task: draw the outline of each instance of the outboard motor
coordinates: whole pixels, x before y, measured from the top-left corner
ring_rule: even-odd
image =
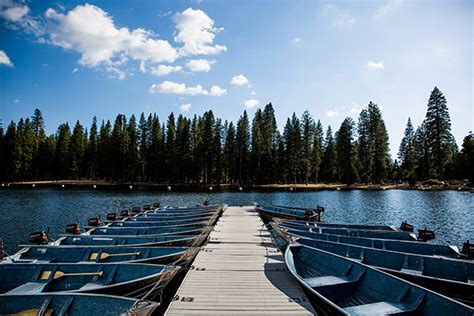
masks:
[[[430,240],[435,238],[435,234],[434,231],[430,230],[428,230],[425,228],[426,229],[422,229],[418,230],[418,239],[422,241],[425,241]]]
[[[141,212],[141,208],[139,207],[132,207],[131,212],[134,214],[139,214]]]
[[[146,211],[151,210],[151,205],[147,204],[145,205],[143,205],[143,210]]]
[[[160,208],[160,203],[158,202],[156,203],[154,203],[152,204],[153,208],[158,209],[156,208]]]
[[[88,225],[91,226],[100,226],[101,224],[101,222],[100,217],[95,217],[93,218],[89,218],[88,221]]]
[[[48,232],[44,231],[39,231],[28,234],[30,235],[28,239],[29,243],[36,244],[46,244],[48,241],[49,236]]]
[[[116,213],[108,213],[106,217],[107,220],[109,221],[113,221],[118,220],[118,214]]]
[[[124,209],[126,210],[121,211],[119,215],[121,216],[119,217],[128,217],[132,215],[130,211],[128,209]]]
[[[204,200],[203,203],[204,206],[208,206],[209,205],[209,201],[208,200]]]
[[[466,241],[463,245],[461,252],[462,256],[468,259],[473,259],[474,257],[474,244],[472,244],[468,241]]]
[[[79,223],[74,223],[72,224],[68,224],[66,227],[66,232],[70,234],[80,234],[81,232],[81,228]]]
[[[410,224],[407,223],[407,221],[403,221],[405,222],[402,222],[399,228],[402,231],[409,232],[413,232],[414,230],[414,226]]]
[[[321,206],[317,205],[316,212],[321,213],[325,211],[325,208]]]

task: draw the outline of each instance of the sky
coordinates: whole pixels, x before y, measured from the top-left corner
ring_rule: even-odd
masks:
[[[458,0],[311,1],[307,0],[215,1],[208,0],[178,1],[28,1],[0,0],[0,118],[5,129],[11,120],[31,116],[35,108],[42,110],[48,135],[54,133],[58,125],[67,121],[72,125],[78,120],[88,127],[94,115],[99,120],[113,120],[117,114],[157,113],[163,121],[171,111],[189,116],[200,115],[210,109],[221,119],[236,121],[246,109],[252,119],[255,110],[271,102],[275,109],[280,131],[294,111],[299,117],[306,109],[326,127],[337,130],[346,116],[357,118],[360,111],[371,101],[380,105],[389,134],[392,159],[396,154],[409,116],[415,127],[423,122],[430,93],[436,85],[445,95],[451,117],[452,131],[459,145],[473,127],[473,54],[474,2]]]

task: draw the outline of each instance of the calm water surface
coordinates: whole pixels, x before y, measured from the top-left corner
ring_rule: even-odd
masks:
[[[100,215],[103,219],[107,213],[154,202],[159,202],[163,205],[192,206],[208,198],[213,203],[225,203],[236,205],[240,204],[249,205],[254,202],[311,207],[318,205],[325,206],[324,221],[336,223],[389,224],[398,226],[402,220],[406,220],[417,228],[429,228],[435,230],[437,238],[432,242],[437,243],[462,245],[465,240],[474,240],[474,194],[454,191],[406,191],[398,190],[376,191],[329,191],[307,192],[248,192],[184,193],[169,193],[145,191],[117,192],[92,190],[44,188],[46,189],[0,189],[0,199],[2,208],[0,212],[0,235],[3,239],[8,252],[13,253],[19,243],[26,243],[29,232],[51,228],[51,236],[54,238],[64,231],[65,225],[78,221],[85,226],[88,218]]]

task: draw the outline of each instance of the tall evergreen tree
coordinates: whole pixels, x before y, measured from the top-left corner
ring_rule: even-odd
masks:
[[[176,147],[175,143],[176,139],[176,129],[174,113],[172,112],[168,117],[166,128],[166,140],[165,147],[166,159],[167,181],[174,182],[177,172],[175,163],[176,159]]]
[[[265,128],[263,125],[263,114],[261,109],[257,109],[252,123],[251,144],[251,171],[250,176],[253,183],[257,184],[261,183],[261,163],[263,148],[263,129]]]
[[[71,171],[71,157],[70,153],[71,139],[70,129],[68,123],[59,125],[56,135],[56,147],[55,156],[57,175],[58,179],[66,179],[70,177]]]
[[[388,135],[382,116],[381,112],[377,104],[370,102],[368,106],[369,124],[369,136],[370,152],[373,161],[372,172],[372,183],[379,183],[387,178],[390,163]]]
[[[313,154],[314,136],[316,127],[314,123],[313,118],[307,110],[303,113],[301,120],[302,140],[302,151],[301,168],[303,179],[307,185],[309,183],[312,173],[313,169],[312,162]]]
[[[436,86],[431,93],[428,103],[428,107],[425,119],[426,135],[428,150],[430,157],[430,175],[441,179],[444,178],[444,169],[448,163],[452,161],[453,155],[453,137],[451,133],[451,124],[446,99],[440,90]]]
[[[85,150],[84,145],[84,130],[82,125],[77,121],[73,129],[69,151],[70,159],[70,168],[71,176],[75,179],[80,178],[82,172],[81,168],[84,154]]]
[[[236,131],[233,122],[230,122],[228,126],[225,141],[224,151],[226,176],[225,181],[233,184],[237,178],[236,171],[237,170],[236,165],[236,157],[237,153],[236,142]]]
[[[138,128],[139,148],[139,174],[140,180],[144,180],[147,173],[147,163],[148,161],[147,156],[149,148],[150,140],[149,131],[150,127],[148,124],[143,111],[140,116]]]
[[[98,160],[98,147],[97,149],[98,143],[97,117],[96,119],[95,115],[92,120],[89,136],[89,140],[88,145],[86,149],[86,154],[85,154],[87,162],[87,177],[93,179],[97,176]]]
[[[248,180],[249,166],[248,162],[249,160],[249,154],[250,132],[249,121],[248,116],[245,110],[243,114],[239,119],[237,123],[236,139],[237,159],[237,164],[236,162],[237,170],[237,178],[240,185],[246,184]]]
[[[458,170],[460,178],[467,178],[469,181],[471,186],[474,186],[474,136],[472,132],[469,133],[463,140],[461,151],[460,150],[458,161],[459,167],[458,165]]]
[[[410,118],[408,118],[403,138],[400,145],[398,154],[401,176],[403,179],[407,179],[411,180],[414,179],[414,166],[415,168],[414,161],[414,139],[415,135],[413,127]]]
[[[139,144],[137,126],[136,119],[134,115],[132,115],[129,120],[127,127],[128,141],[128,147],[126,153],[126,160],[127,180],[134,181],[138,180],[139,172]]]
[[[289,117],[285,126],[283,136],[285,145],[286,155],[286,166],[287,170],[286,174],[288,175],[288,181],[292,183],[297,183],[300,171],[301,153],[302,148],[301,137],[300,121],[294,112],[290,121]]]
[[[326,134],[323,159],[321,164],[322,174],[323,179],[327,182],[332,182],[336,180],[337,176],[337,157],[334,139],[333,136],[331,127],[329,124]]]
[[[342,123],[337,133],[336,140],[337,161],[338,169],[339,180],[349,185],[355,181],[355,174],[353,164],[353,146],[352,142],[353,138],[353,131],[355,124],[352,118],[347,117]]]
[[[359,175],[363,183],[367,183],[370,181],[372,174],[372,169],[373,161],[372,156],[370,153],[370,146],[369,139],[370,135],[369,128],[370,121],[368,111],[367,109],[363,109],[360,113],[357,128],[359,137],[358,138],[358,155],[360,159],[360,170],[358,170]]]
[[[322,149],[324,136],[323,132],[323,128],[319,119],[315,127],[314,134],[312,149],[311,160],[312,173],[315,183],[318,183],[320,174],[320,166],[322,161],[323,153]]]

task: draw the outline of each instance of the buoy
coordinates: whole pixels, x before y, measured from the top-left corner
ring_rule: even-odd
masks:
[[[66,187],[64,186],[66,185],[62,184],[62,188]]]
[[[35,186],[35,184],[32,184],[33,189]]]
[[[96,185],[94,183],[93,188],[96,189]]]
[[[210,185],[209,190],[212,191],[213,189],[212,185],[211,187]]]
[[[1,186],[4,187],[4,183],[2,183]]]
[[[168,186],[167,189],[169,191],[171,191],[171,186]]]
[[[294,190],[293,187],[290,187],[290,191],[293,191]]]
[[[239,190],[239,191],[243,191],[243,189],[240,185]]]
[[[132,190],[133,188],[132,184],[131,186],[130,184],[129,189]]]
[[[336,187],[338,188],[335,190],[340,191],[340,187]]]

